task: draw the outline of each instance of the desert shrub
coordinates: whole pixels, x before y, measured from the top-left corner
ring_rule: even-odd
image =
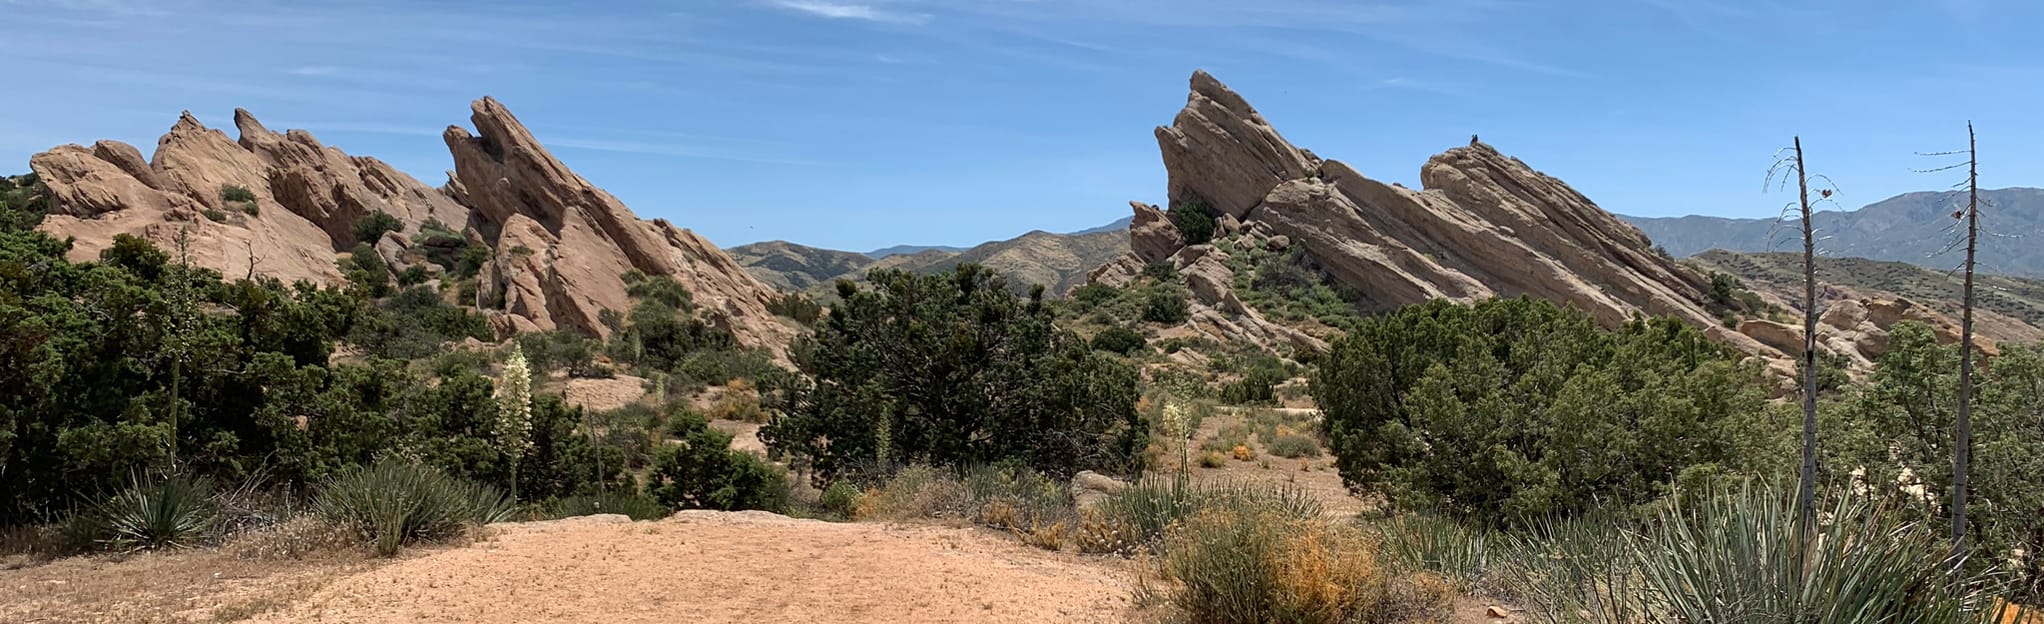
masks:
[[[1850,479],[1863,485],[1890,513],[1948,532],[1958,363],[1957,345],[1942,345],[1932,328],[1912,321],[1891,326],[1887,350],[1877,361],[1876,371],[1835,405],[1825,405],[1821,462],[1833,479]],[[2044,418],[2044,348],[2006,343],[2000,355],[1976,372],[1971,418],[1974,438],[1969,481],[1972,503],[1967,510],[1972,564],[2010,560],[2018,595],[2035,603],[2044,593],[2044,543],[2044,490],[2036,485],[2044,482]]]
[[[1121,289],[1103,283],[1087,283],[1071,290],[1067,298],[1075,304],[1079,312],[1086,312],[1117,299],[1125,292]]]
[[[375,355],[396,359],[418,359],[444,352],[443,345],[466,338],[494,340],[494,332],[484,315],[448,303],[429,287],[415,286],[397,292],[386,300],[366,307],[346,336],[348,341]]]
[[[351,227],[351,232],[355,240],[360,243],[373,245],[382,238],[383,234],[389,232],[403,232],[403,224],[394,216],[379,210],[357,220]]]
[[[1471,306],[1437,300],[1362,323],[1323,357],[1312,386],[1341,476],[1352,487],[1380,492],[1397,505],[1428,507],[1494,524],[1583,512],[1599,506],[1636,506],[1662,497],[1684,472],[1753,469],[1751,465],[1773,460],[1743,450],[1743,432],[1763,426],[1765,394],[1754,370],[1726,347],[1675,319],[1636,320],[1615,331],[1600,330],[1586,313],[1547,302],[1524,299],[1491,299]]]
[[[1309,458],[1319,458],[1322,454],[1322,450],[1317,440],[1309,436],[1298,434],[1283,434],[1272,439],[1266,446],[1266,450],[1271,454],[1276,456],[1290,459]]]
[[[337,263],[343,275],[358,291],[364,298],[381,298],[389,295],[391,291],[392,278],[388,265],[380,255],[368,243],[362,243],[353,248],[348,256]]]
[[[422,284],[430,279],[431,277],[424,267],[415,265],[407,268],[398,274],[397,282],[400,287],[408,287]]]
[[[1166,324],[1174,324],[1183,322],[1189,318],[1189,307],[1182,292],[1174,289],[1159,289],[1151,291],[1145,295],[1141,316],[1142,321]]]
[[[102,503],[96,510],[106,544],[121,549],[150,549],[191,547],[209,535],[215,526],[218,511],[211,499],[212,489],[209,480],[172,477],[159,479],[135,479],[131,484]]]
[[[1186,622],[1223,623],[1300,622],[1310,623],[1395,622],[1444,616],[1453,596],[1452,587],[1430,576],[1404,573],[1387,563],[1376,541],[1358,527],[1316,518],[1302,518],[1255,508],[1221,508],[1201,511],[1169,531],[1155,565],[1159,585],[1148,590],[1162,595]]]
[[[1014,461],[1057,477],[1089,469],[1120,474],[1138,470],[1147,432],[1134,409],[1136,372],[1113,358],[1093,352],[1076,334],[1056,328],[1037,288],[1024,300],[1011,294],[1001,277],[969,263],[947,273],[920,275],[890,270],[873,271],[870,290],[840,281],[841,304],[819,325],[814,340],[798,349],[797,363],[813,381],[788,387],[777,418],[761,430],[761,438],[776,452],[808,464],[820,484],[844,478],[876,478],[901,465],[969,466]]]
[[[767,422],[769,415],[760,403],[759,396],[751,382],[745,379],[733,379],[726,387],[724,392],[711,407],[707,416],[713,420],[729,420],[753,423],[762,423]]]
[[[805,295],[798,293],[784,293],[769,301],[768,310],[772,313],[795,321],[805,326],[811,326],[821,317],[823,309],[821,305]]]
[[[1205,244],[1211,241],[1216,233],[1217,225],[1215,216],[1202,201],[1195,200],[1181,200],[1171,204],[1167,211],[1167,216],[1176,227],[1187,245]]]
[[[1203,468],[1221,468],[1226,466],[1230,457],[1228,452],[1217,450],[1204,450],[1197,455],[1197,465]]]
[[[551,505],[548,515],[554,518],[562,518],[602,514],[619,514],[627,516],[634,520],[656,520],[666,517],[671,510],[656,500],[638,492],[614,491],[594,494],[573,496],[558,499]]]
[[[314,496],[313,511],[329,522],[350,529],[383,556],[393,555],[406,545],[456,536],[467,526],[508,520],[514,509],[512,502],[501,492],[490,486],[454,477],[437,468],[405,460],[383,459],[368,465],[344,470],[320,486]]]
[[[1174,265],[1167,261],[1147,263],[1140,272],[1140,276],[1153,282],[1170,283],[1181,283],[1181,276]]]
[[[1129,355],[1146,346],[1147,340],[1140,332],[1121,326],[1114,326],[1106,329],[1095,335],[1090,342],[1092,347],[1097,350],[1106,351],[1123,355]]]
[[[200,213],[209,220],[219,223],[224,223],[228,221],[228,216],[226,212],[217,209],[209,208],[205,208]]]
[[[230,184],[223,184],[220,191],[220,196],[222,200],[230,202],[252,202],[257,199],[256,195],[249,189],[242,186]]]
[[[535,374],[542,377],[555,370],[565,370],[571,377],[607,377],[608,373],[599,366],[594,359],[600,346],[596,341],[570,331],[550,330],[519,334],[515,339]]]
[[[672,417],[668,425],[677,442],[664,445],[656,451],[647,487],[648,494],[670,509],[762,510],[778,512],[787,509],[791,484],[785,471],[755,455],[729,448],[732,435],[711,428],[700,415],[685,413]]]
[[[1203,511],[1213,509],[1242,510],[1252,509],[1287,518],[1315,518],[1321,515],[1322,509],[1318,500],[1302,490],[1283,485],[1271,486],[1230,482],[1196,483],[1184,476],[1168,478],[1145,477],[1104,498],[1092,511],[1103,526],[1111,531],[1116,538],[1097,542],[1105,549],[1096,552],[1117,552],[1128,554],[1138,548],[1154,548],[1160,543],[1168,529]]]
[[[855,515],[859,507],[863,494],[859,487],[847,481],[838,481],[833,483],[821,493],[820,503],[825,511],[839,518],[850,518]]]
[[[1275,387],[1291,378],[1293,371],[1280,360],[1266,355],[1250,359],[1240,379],[1222,385],[1218,396],[1223,402],[1240,405],[1249,404],[1270,404],[1276,401]]]

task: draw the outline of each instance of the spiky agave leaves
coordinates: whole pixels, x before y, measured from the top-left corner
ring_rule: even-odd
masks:
[[[118,548],[129,549],[181,548],[194,545],[207,534],[217,516],[217,510],[211,499],[211,483],[203,479],[173,477],[157,480],[137,478],[129,486],[102,503],[97,510],[102,521],[107,543]]]
[[[1799,544],[1796,498],[1772,488],[1748,484],[1704,496],[1682,499],[1662,513],[1654,527],[1636,536],[1636,559],[1651,607],[1668,621],[1836,624],[1887,623],[1902,624],[1976,621],[1990,594],[1991,576],[1978,576],[1955,582],[1950,574],[1957,566],[1933,529],[1903,520],[1883,506],[1855,496],[1843,496],[1820,510],[1816,528]]]

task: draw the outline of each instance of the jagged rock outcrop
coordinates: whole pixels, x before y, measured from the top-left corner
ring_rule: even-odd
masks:
[[[40,227],[55,236],[76,238],[71,257],[80,261],[96,259],[118,233],[139,236],[175,254],[181,246],[194,264],[234,277],[252,274],[331,285],[344,282],[335,260],[356,245],[354,227],[363,217],[380,212],[394,216],[402,227],[371,242],[374,251],[396,270],[425,265],[430,275],[440,267],[424,260],[429,246],[445,257],[466,241],[445,236],[412,236],[429,220],[491,246],[496,252],[479,277],[480,301],[504,301],[491,320],[502,334],[561,327],[600,337],[611,331],[598,316],[605,308],[621,312],[630,305],[621,276],[631,270],[678,279],[713,321],[732,331],[740,343],[783,353],[795,330],[765,310],[774,294],[710,242],[660,220],[642,221],[614,197],[583,180],[553,156],[496,99],[483,98],[472,105],[477,135],[453,126],[444,135],[457,165],[446,190],[430,187],[376,159],[349,155],[300,130],[272,132],[245,110],[235,110],[236,140],[185,113],[161,139],[149,161],[134,147],[114,141],[61,146],[32,157],[31,166],[49,189],[54,209]]]
[[[1185,244],[1182,234],[1165,212],[1151,205],[1133,201],[1129,203],[1135,213],[1129,227],[1130,249],[1137,257],[1146,262],[1162,261]]]
[[[783,350],[795,331],[766,310],[775,293],[745,271],[724,252],[700,236],[661,220],[641,221],[616,198],[586,181],[557,159],[497,100],[485,97],[471,105],[475,133],[453,125],[443,135],[456,163],[449,189],[458,202],[473,209],[474,225],[498,251],[495,272],[507,287],[505,309],[543,328],[561,327],[603,337],[611,330],[598,319],[602,309],[622,310],[630,305],[622,275],[631,270],[674,278],[692,292],[695,302],[743,343]]]
[[[1535,296],[1581,308],[1609,327],[1643,314],[1675,316],[1748,353],[1779,360],[1784,353],[1753,337],[1723,328],[1705,302],[1706,278],[1654,251],[1641,233],[1564,184],[1478,141],[1434,156],[1421,168],[1422,191],[1370,179],[1340,161],[1322,159],[1285,141],[1248,102],[1204,71],[1192,75],[1190,100],[1171,125],[1156,131],[1168,176],[1171,202],[1201,202],[1222,218],[1240,217],[1242,231],[1257,243],[1301,249],[1319,268],[1372,307],[1386,310],[1438,298],[1467,301],[1496,296]],[[1099,269],[1095,279],[1107,283],[1125,281],[1143,258],[1133,256]],[[1163,251],[1153,238],[1139,240],[1132,227],[1131,244],[1152,256]],[[1201,300],[1215,298],[1194,288]]]
[[[1283,182],[1309,176],[1317,167],[1318,159],[1286,142],[1243,98],[1202,70],[1193,74],[1188,102],[1171,125],[1157,128],[1155,132],[1169,177],[1169,196],[1172,201],[1198,200],[1216,213],[1242,218],[1259,204],[1270,189]]]

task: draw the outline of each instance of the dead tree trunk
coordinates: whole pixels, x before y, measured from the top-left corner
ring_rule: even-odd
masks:
[[[1803,385],[1802,462],[1798,493],[1799,517],[1805,529],[1810,528],[1814,520],[1814,496],[1817,460],[1816,447],[1817,412],[1816,305],[1816,282],[1814,274],[1814,239],[1811,219],[1812,215],[1803,150],[1798,135],[1793,144],[1799,195],[1805,281],[1802,368]]]
[[[1960,347],[1961,351],[1957,410],[1954,426],[1954,457],[1951,503],[1951,527],[1952,555],[1955,561],[1964,555],[1967,523],[1966,511],[1969,485],[1970,453],[1973,441],[1970,420],[1970,403],[1973,386],[1972,376],[1974,365],[1973,349],[1974,285],[1978,228],[1977,144],[1973,127],[1969,121],[1968,170],[1968,202],[1965,215],[1967,226]]]

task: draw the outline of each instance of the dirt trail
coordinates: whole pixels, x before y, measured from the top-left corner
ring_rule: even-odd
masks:
[[[756,512],[684,512],[660,522],[625,522],[621,516],[602,516],[494,527],[499,534],[485,542],[398,562],[334,581],[288,607],[250,620],[269,623],[526,622],[890,622],[1120,622],[1131,614],[1130,587],[1114,563],[1036,550],[980,529],[809,521]]]

